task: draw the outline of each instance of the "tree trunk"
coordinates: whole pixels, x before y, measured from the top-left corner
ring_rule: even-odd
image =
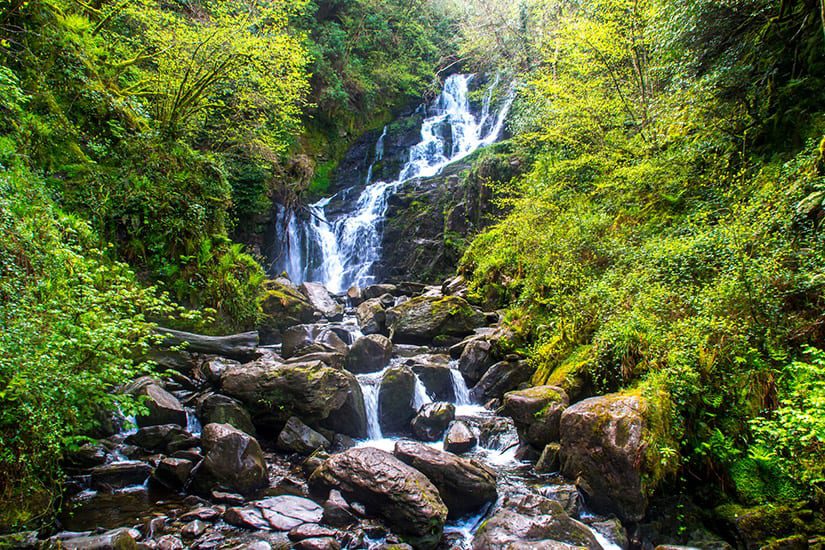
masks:
[[[243,362],[251,360],[258,356],[257,349],[259,338],[258,332],[254,331],[226,336],[207,336],[158,327],[155,332],[165,336],[162,347],[167,348],[181,346],[183,351],[218,355]]]

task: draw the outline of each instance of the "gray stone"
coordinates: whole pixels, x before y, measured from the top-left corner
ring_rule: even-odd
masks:
[[[279,449],[304,454],[309,454],[320,448],[328,449],[331,445],[330,441],[322,435],[305,424],[295,417],[290,417],[286,424],[279,434],[276,444]]]

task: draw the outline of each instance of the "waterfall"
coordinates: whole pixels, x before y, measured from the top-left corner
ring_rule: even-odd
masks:
[[[288,243],[272,266],[275,272],[286,271],[293,282],[314,281],[322,283],[333,292],[342,292],[352,285],[365,286],[374,282],[373,266],[381,259],[384,218],[388,207],[388,200],[407,180],[437,175],[446,166],[498,140],[515,95],[512,87],[496,113],[495,123],[491,125],[493,92],[499,83],[498,77],[486,92],[480,116],[473,115],[469,98],[469,87],[475,76],[458,74],[448,77],[440,95],[426,111],[427,116],[422,123],[419,142],[410,148],[407,160],[395,181],[373,181],[373,166],[383,159],[387,126],[376,142],[374,160],[368,169],[364,188],[347,212],[331,220],[327,218],[326,208],[334,197],[329,197],[308,206],[308,220],[285,219],[286,212],[279,212],[279,227],[287,227],[277,235],[279,242]]]
[[[455,405],[460,406],[473,405],[469,392],[469,389],[461,373],[452,363],[458,363],[456,362],[451,362],[450,371],[453,391],[455,399]]]
[[[415,382],[413,400],[412,405],[416,412],[420,411],[421,407],[426,404],[432,402],[432,400],[428,394],[426,388],[417,375],[415,375]]]

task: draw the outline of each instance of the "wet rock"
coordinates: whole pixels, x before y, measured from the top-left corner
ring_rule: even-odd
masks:
[[[276,444],[278,448],[285,451],[296,452],[302,454],[308,454],[320,448],[328,448],[332,445],[328,439],[305,424],[295,417],[290,417],[278,437]]]
[[[262,310],[262,320],[259,330],[262,344],[271,344],[280,342],[281,332],[288,327],[299,324],[312,322],[315,318],[315,310],[303,294],[287,281],[280,279],[266,282],[264,295],[261,302]]]
[[[363,292],[362,289],[356,286],[351,286],[347,291],[347,299],[352,307],[356,307],[360,305],[364,300]]]
[[[452,403],[437,402],[425,404],[411,422],[412,433],[419,439],[423,441],[436,441],[440,440],[448,426],[455,418],[455,407]]]
[[[474,329],[484,324],[484,316],[469,305],[464,299],[454,296],[440,298],[423,296],[419,296],[391,309],[386,312],[386,320],[387,326],[391,333],[393,341],[412,343],[435,340],[437,337],[454,336],[462,337],[472,333]]]
[[[311,538],[302,540],[296,543],[293,547],[297,550],[340,550],[341,546],[339,542],[333,538],[325,537],[320,538]]]
[[[138,546],[132,534],[130,529],[120,528],[102,534],[64,539],[56,546],[70,550],[137,550]]]
[[[391,341],[384,336],[377,334],[370,334],[355,341],[348,353],[345,364],[346,369],[357,374],[377,372],[384,369],[389,364],[393,351],[393,346]]]
[[[289,495],[284,495],[269,498],[251,503],[261,511],[263,517],[269,524],[272,529],[278,531],[288,531],[306,523],[316,523],[322,520],[323,508],[313,501],[305,498]]]
[[[329,491],[329,496],[323,505],[323,510],[322,523],[335,527],[346,527],[357,522],[354,512],[338,490],[333,489]]]
[[[199,368],[199,372],[201,377],[212,385],[218,385],[220,382],[221,376],[226,369],[232,367],[240,365],[238,361],[221,357],[213,357],[204,361]]]
[[[363,291],[363,295],[365,299],[379,298],[387,294],[394,296],[398,294],[398,289],[396,285],[390,284],[376,284],[366,287]]]
[[[379,298],[374,298],[365,301],[358,306],[356,310],[356,316],[360,329],[365,335],[382,333],[386,333],[386,314],[385,309]]]
[[[255,438],[227,424],[209,424],[203,428],[202,440],[204,459],[195,471],[195,480],[197,488],[202,492],[206,492],[218,486],[244,494],[249,494],[267,485],[267,466],[260,446]]]
[[[567,514],[573,517],[580,517],[583,507],[582,497],[575,485],[568,483],[558,482],[542,486],[539,490],[540,494],[551,499],[561,504]]]
[[[453,387],[452,373],[449,364],[449,358],[445,355],[423,355],[425,356],[414,357],[405,362],[418,377],[427,390],[428,394],[432,395],[438,400],[452,402],[455,398]]]
[[[217,508],[202,506],[190,511],[180,517],[181,521],[186,522],[190,522],[196,520],[207,522],[215,521],[220,517],[221,513]]]
[[[310,538],[316,538],[335,537],[338,533],[337,531],[317,524],[307,523],[298,526],[290,530],[288,534],[289,539],[293,541],[298,541]]]
[[[214,423],[231,425],[240,430],[254,436],[256,432],[249,413],[240,402],[227,396],[219,394],[208,394],[199,398],[197,402],[198,415],[201,421],[204,425]]]
[[[264,518],[261,510],[253,507],[241,508],[237,507],[233,507],[226,510],[223,516],[223,520],[227,523],[234,526],[256,530],[270,530],[272,529],[268,521]]]
[[[157,541],[156,550],[183,550],[184,546],[183,542],[177,537],[173,535],[164,535]]]
[[[379,419],[382,431],[386,434],[403,434],[409,431],[410,423],[417,413],[413,405],[416,379],[414,374],[409,368],[401,366],[388,369],[382,378],[379,389]]]
[[[492,344],[486,340],[476,339],[469,342],[464,348],[459,358],[458,368],[470,386],[478,382],[494,362],[492,358]]]
[[[535,466],[535,470],[540,473],[558,472],[560,468],[560,461],[559,457],[560,447],[560,443],[550,443],[545,446]]]
[[[524,360],[511,360],[500,361],[490,367],[471,391],[471,395],[476,401],[483,402],[489,399],[502,397],[505,393],[517,389],[520,385],[529,381],[534,369]]]
[[[102,465],[91,469],[91,486],[96,489],[112,491],[110,490],[120,489],[125,487],[144,484],[153,471],[150,465],[140,461],[130,460],[132,461],[123,461]]]
[[[188,460],[176,458],[163,458],[154,471],[153,478],[162,484],[172,489],[178,489],[183,488],[188,480],[194,464]]]
[[[460,275],[446,279],[442,284],[441,290],[443,295],[455,295],[466,299],[467,291],[467,282],[464,276]]]
[[[444,450],[453,453],[460,454],[468,452],[474,448],[477,444],[477,438],[473,432],[465,422],[461,421],[454,421],[449,426],[446,433],[444,441]]]
[[[307,298],[310,303],[316,310],[321,312],[323,316],[332,321],[339,321],[343,316],[343,307],[335,301],[326,288],[320,283],[309,282],[301,283],[300,290]]]
[[[181,531],[181,535],[185,538],[193,539],[201,536],[209,528],[208,524],[200,520],[196,519],[183,527]]]
[[[267,413],[285,421],[291,416],[296,416],[308,422],[325,420],[334,412],[339,412],[348,419],[345,424],[350,426],[349,431],[339,430],[354,437],[360,437],[366,427],[366,415],[361,416],[363,404],[359,407],[356,392],[361,392],[354,375],[346,371],[331,368],[319,361],[286,365],[274,361],[261,360],[226,370],[221,381],[224,393],[239,399],[256,414]]]
[[[588,503],[598,513],[614,513],[624,521],[639,521],[644,517],[647,506],[647,496],[660,480],[653,472],[662,470],[658,464],[653,464],[647,453],[648,445],[658,437],[651,427],[664,421],[651,422],[653,412],[647,399],[639,395],[612,394],[584,400],[568,408],[561,416],[561,471],[566,477],[575,478]]]
[[[348,346],[335,331],[324,325],[312,324],[292,326],[283,332],[282,357],[287,358],[314,353],[336,352],[346,354],[348,350]]]
[[[284,361],[285,364],[296,364],[310,362],[321,361],[326,365],[336,369],[344,369],[346,358],[346,354],[336,351],[333,352],[320,352],[310,353],[296,357],[291,358]]]
[[[512,420],[508,417],[491,416],[480,420],[478,424],[479,429],[478,442],[481,446],[491,449],[504,449],[517,441],[517,438]]]
[[[139,416],[136,420],[139,427],[168,424],[175,424],[185,427],[187,423],[186,413],[183,406],[178,399],[151,379],[144,377],[132,383],[127,389],[128,393],[143,398],[143,403],[148,410],[148,414]]]
[[[345,373],[348,386],[344,403],[324,419],[319,422],[320,426],[337,433],[354,438],[362,439],[367,436],[367,417],[362,389],[354,375],[350,373]]]
[[[561,549],[574,547],[601,550],[601,546],[587,527],[569,517],[559,503],[537,495],[516,495],[505,497],[497,511],[480,526],[473,540],[473,550],[479,550],[521,548]]]
[[[350,498],[366,504],[371,511],[386,519],[391,528],[402,535],[417,548],[431,549],[436,546],[441,537],[447,514],[447,510],[435,486],[420,472],[405,464],[389,453],[374,448],[355,448],[332,457],[313,473],[309,483],[316,488],[337,489]]]
[[[148,451],[152,451],[168,453],[172,453],[177,451],[194,447],[199,444],[199,439],[191,434],[187,431],[176,424],[165,424],[149,426],[140,429],[125,440],[128,444],[137,446]]]
[[[65,457],[65,464],[70,467],[85,469],[104,464],[107,461],[108,451],[103,445],[90,443],[86,443],[76,450],[67,453]]]
[[[537,448],[542,449],[546,444],[559,441],[559,425],[562,413],[569,404],[568,396],[561,388],[550,386],[537,386],[525,390],[515,391],[506,393],[503,400],[505,414],[512,418],[522,440]]]
[[[609,518],[604,520],[591,522],[590,527],[618,546],[625,550],[629,548],[629,542],[627,533],[621,522],[616,518]]]
[[[232,505],[239,505],[245,503],[245,498],[240,494],[217,490],[212,490],[210,493],[210,499],[213,501],[227,504]]]
[[[448,509],[451,517],[457,517],[475,511],[485,504],[497,500],[496,474],[480,462],[459,457],[451,453],[440,451],[421,443],[410,441],[398,441],[395,446],[394,455],[402,461],[424,474],[435,485]]]
[[[203,457],[201,453],[200,454],[200,449],[192,448],[193,449],[188,449],[176,451],[169,456],[172,458],[178,458],[190,461],[194,464],[196,464],[201,461]]]

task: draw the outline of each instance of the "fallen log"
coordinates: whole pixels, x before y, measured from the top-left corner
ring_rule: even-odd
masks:
[[[159,327],[154,331],[164,337],[160,347],[166,348],[181,347],[182,351],[193,353],[200,353],[216,355],[244,362],[254,359],[259,355],[257,349],[259,341],[258,331],[253,331],[225,336],[208,336]]]

